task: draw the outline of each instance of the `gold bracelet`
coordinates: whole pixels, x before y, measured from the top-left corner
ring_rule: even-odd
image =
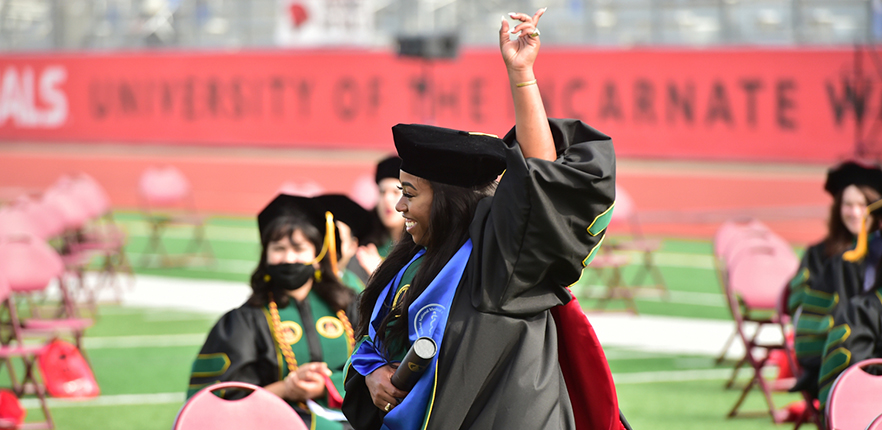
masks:
[[[519,83],[516,84],[516,87],[523,87],[537,84],[537,80],[535,79],[530,81]]]

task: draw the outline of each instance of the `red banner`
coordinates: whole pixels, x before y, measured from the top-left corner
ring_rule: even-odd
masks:
[[[496,49],[464,51],[458,59],[430,64],[384,52],[352,51],[279,51],[236,53],[173,52],[118,54],[8,55],[0,58],[0,140],[233,145],[392,149],[390,127],[396,123],[421,122],[502,135],[513,125],[513,112],[504,67]],[[847,50],[721,50],[705,51],[649,50],[603,51],[546,47],[540,56],[536,72],[550,116],[579,118],[612,136],[620,156],[828,162],[850,155],[856,147],[855,120],[860,116],[867,130],[881,115],[882,89],[868,55],[863,64],[865,78],[855,79],[855,53]]]

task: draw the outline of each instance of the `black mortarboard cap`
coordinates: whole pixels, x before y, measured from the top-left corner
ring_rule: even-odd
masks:
[[[843,190],[850,185],[865,185],[871,187],[882,195],[882,170],[878,165],[859,161],[847,161],[839,165],[828,170],[827,178],[825,183],[824,188],[830,195],[835,195]]]
[[[388,178],[398,179],[401,165],[401,158],[393,155],[383,160],[377,164],[375,179],[376,183],[379,184],[381,180]]]
[[[370,212],[345,195],[335,194],[333,195],[324,195],[313,198],[317,201],[320,208],[333,214],[335,220],[341,221],[350,227],[353,236],[362,239],[371,231],[371,223]]]
[[[326,234],[326,223],[324,213],[317,198],[279,194],[258,214],[258,226],[261,238],[263,241],[265,230],[273,220],[283,216],[303,216],[309,223],[317,228],[323,238]]]
[[[471,187],[491,183],[506,167],[504,142],[496,136],[480,133],[474,133],[420,124],[398,124],[392,128],[394,142],[402,161],[400,170],[431,181],[463,187]]]

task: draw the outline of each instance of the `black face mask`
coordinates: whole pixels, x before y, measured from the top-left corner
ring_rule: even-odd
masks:
[[[270,278],[268,282],[285,290],[290,291],[296,290],[304,286],[306,282],[315,275],[316,270],[313,266],[300,263],[283,263],[285,264],[270,265],[266,266],[266,271]]]

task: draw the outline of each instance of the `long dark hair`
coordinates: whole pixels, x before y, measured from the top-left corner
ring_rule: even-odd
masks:
[[[428,231],[428,242],[423,260],[410,286],[398,304],[397,309],[389,311],[379,325],[377,339],[388,356],[393,356],[404,351],[408,335],[408,324],[397,323],[389,327],[389,323],[399,318],[403,321],[407,321],[407,309],[420,295],[468,238],[469,228],[480,200],[493,194],[496,188],[495,182],[472,188],[466,188],[428,181],[433,191]],[[396,275],[413,257],[423,247],[413,242],[411,234],[404,234],[383,263],[377,268],[361,296],[358,306],[359,315],[368,316],[360,319],[356,331],[356,339],[367,334],[373,307],[382,291]]]
[[[297,214],[292,214],[279,217],[270,222],[265,229],[262,239],[263,246],[259,263],[251,277],[252,294],[247,303],[252,306],[259,307],[266,306],[269,302],[269,293],[272,293],[274,299],[280,308],[288,305],[290,298],[285,290],[281,288],[268,283],[264,280],[267,264],[267,248],[270,243],[286,238],[290,238],[298,229],[314,245],[317,255],[322,248],[324,238],[316,227],[308,222],[305,217]],[[331,266],[329,259],[325,257],[320,262],[321,280],[313,283],[312,290],[335,312],[348,309],[355,297],[355,293],[339,281]]]
[[[832,257],[848,250],[853,247],[856,236],[849,231],[845,225],[842,218],[841,211],[844,189],[834,196],[834,202],[831,207],[828,225],[828,234],[824,242],[824,252],[826,257]],[[879,193],[871,187],[864,185],[856,185],[866,200],[867,205],[880,199]],[[870,216],[868,220],[868,232],[876,231],[878,227],[874,217]]]

